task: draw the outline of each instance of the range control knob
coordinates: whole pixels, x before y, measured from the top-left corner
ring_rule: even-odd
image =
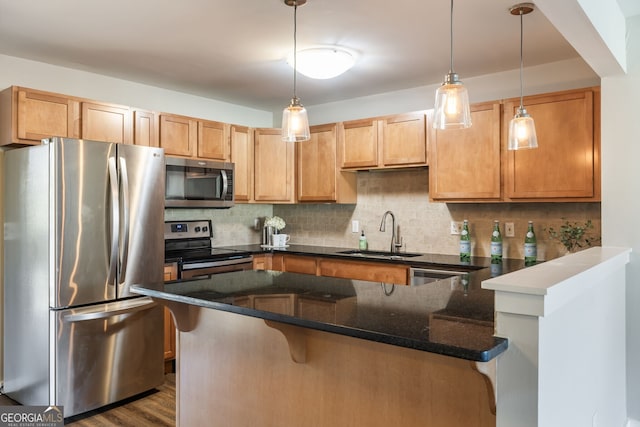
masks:
[[[198,233],[201,231],[201,227],[197,226],[194,228],[194,230],[197,234]]]
[[[202,229],[202,231],[206,233],[208,231],[208,227],[206,226],[205,225]]]

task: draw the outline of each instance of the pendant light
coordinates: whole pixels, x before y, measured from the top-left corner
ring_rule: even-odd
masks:
[[[436,90],[435,109],[433,127],[437,129],[452,129],[467,128],[471,126],[471,120],[470,109],[467,90],[459,79],[458,74],[453,71],[453,0],[451,0],[450,21],[450,64],[449,73],[445,76],[443,84]]]
[[[282,123],[282,140],[287,142],[306,141],[310,139],[310,132],[307,112],[296,95],[296,83],[297,71],[296,67],[297,49],[296,41],[297,23],[297,7],[305,4],[307,0],[283,0],[286,5],[294,7],[294,25],[293,80],[293,96],[290,105],[284,109]]]
[[[529,115],[523,105],[523,15],[531,13],[534,9],[534,3],[521,3],[510,8],[510,14],[520,16],[520,105],[516,112],[514,118],[510,121],[508,139],[508,150],[514,150],[525,149],[538,147],[535,126],[533,118]]]

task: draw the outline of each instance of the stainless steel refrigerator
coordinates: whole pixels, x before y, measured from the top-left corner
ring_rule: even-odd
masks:
[[[154,388],[163,383],[163,310],[150,299],[130,293],[130,285],[137,284],[161,288],[163,280],[163,250],[165,163],[162,149],[74,139],[52,138],[42,145],[6,151],[4,162],[5,183],[4,314],[4,392],[24,405],[64,405],[64,416],[68,417],[100,407]]]

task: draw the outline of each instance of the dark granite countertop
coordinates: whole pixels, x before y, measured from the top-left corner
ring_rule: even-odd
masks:
[[[455,255],[432,254],[424,253],[414,256],[407,257],[401,252],[392,258],[380,256],[366,256],[344,253],[355,249],[351,248],[293,244],[282,248],[273,248],[263,247],[257,243],[247,245],[221,246],[222,248],[251,252],[253,254],[276,254],[280,253],[307,256],[316,256],[355,260],[408,265],[412,267],[421,267],[425,268],[434,267],[447,268],[457,270],[477,270],[488,269],[484,278],[503,274],[524,268],[524,261],[516,259],[504,259],[502,264],[491,264],[489,257],[472,257],[470,263],[464,263],[460,261],[459,256]]]
[[[472,259],[469,273],[415,286],[389,285],[373,282],[269,271],[247,271],[217,274],[202,279],[168,282],[162,292],[134,286],[134,291],[148,296],[256,317],[333,333],[475,361],[489,361],[504,351],[508,345],[507,340],[494,336],[494,292],[480,288],[481,281],[491,276],[523,268],[523,261],[505,259],[499,271],[492,267],[487,258]],[[378,262],[402,263],[417,267],[446,266],[457,270],[463,266],[457,256],[423,254],[419,257],[402,260],[374,260]],[[347,249],[297,245],[292,245],[284,250],[279,248],[275,251],[307,255],[346,257],[338,253]],[[260,304],[261,298],[271,298],[280,296],[290,301],[286,313],[271,311]],[[272,252],[257,245],[231,247],[255,253]]]

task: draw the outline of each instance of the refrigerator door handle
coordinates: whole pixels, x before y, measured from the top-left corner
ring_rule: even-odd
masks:
[[[130,314],[151,309],[157,306],[157,303],[147,298],[140,298],[141,301],[137,301],[133,304],[129,304],[121,308],[110,310],[99,310],[91,312],[78,313],[65,315],[63,318],[65,322],[72,323],[77,322],[106,319],[117,315]]]
[[[115,281],[117,268],[118,254],[118,240],[120,219],[119,214],[119,199],[118,176],[115,157],[109,157],[108,162],[108,166],[111,194],[111,216],[110,220],[111,224],[111,243],[109,261],[109,273],[107,283],[110,285],[115,285]]]
[[[125,278],[128,260],[129,238],[129,214],[130,216],[129,207],[129,184],[127,164],[125,158],[121,157],[119,158],[120,166],[120,173],[122,188],[122,196],[123,218],[124,223],[123,226],[123,239],[121,247],[121,256],[120,263],[121,267],[120,272],[119,283],[123,283]]]
[[[221,173],[222,181],[222,189],[220,197],[221,200],[225,200],[228,190],[228,179],[227,174],[225,170],[221,170],[220,173]]]

